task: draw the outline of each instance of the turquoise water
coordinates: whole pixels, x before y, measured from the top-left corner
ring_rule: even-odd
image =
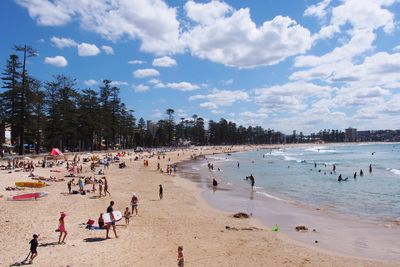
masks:
[[[261,150],[211,156],[207,157],[208,161],[214,164],[214,171],[209,175],[205,161],[196,167],[207,175],[217,178],[220,182],[228,185],[236,190],[241,189],[246,193],[250,185],[244,178],[251,174],[255,177],[255,193],[276,200],[291,201],[309,206],[346,214],[368,221],[393,222],[400,220],[400,144],[374,144],[372,145],[324,145],[270,150],[265,149]],[[341,174],[344,180],[348,176],[348,181],[338,182],[338,176]],[[336,167],[336,172],[332,172],[334,163]],[[358,175],[362,168],[364,176]],[[369,174],[369,164],[373,166]],[[357,179],[352,177],[357,171]],[[236,167],[238,161],[241,168]]]

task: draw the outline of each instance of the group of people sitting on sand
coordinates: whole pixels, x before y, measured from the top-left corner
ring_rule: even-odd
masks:
[[[106,196],[108,195],[111,196],[110,191],[109,193],[108,188],[109,188],[107,178],[104,176],[98,179],[94,177],[90,176],[84,177],[86,176],[82,176],[78,178],[78,182],[79,183],[75,184],[75,178],[72,178],[67,184],[69,194],[86,194],[86,192],[90,192],[94,193],[98,190],[96,190],[96,185],[98,185],[99,197]],[[72,186],[77,185],[78,185],[79,187],[79,191],[75,190],[72,190]],[[92,185],[92,189],[85,190],[85,186],[90,184]]]

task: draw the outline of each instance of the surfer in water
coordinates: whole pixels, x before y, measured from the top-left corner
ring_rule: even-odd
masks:
[[[372,173],[372,164],[370,164],[369,167],[369,173]]]
[[[341,173],[338,177],[338,181],[340,182],[343,181]]]
[[[218,183],[214,177],[213,179],[213,187],[219,186],[218,185]]]
[[[255,179],[253,175],[251,174],[249,177],[251,183],[252,189],[254,187],[255,183]]]
[[[363,176],[363,170],[361,168],[360,172],[360,176]]]

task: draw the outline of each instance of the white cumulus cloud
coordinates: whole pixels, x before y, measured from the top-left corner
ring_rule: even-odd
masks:
[[[98,84],[98,81],[97,81],[93,79],[88,79],[90,80],[85,80],[84,83],[86,86],[93,86]]]
[[[113,81],[109,84],[112,86],[119,86],[124,85],[124,86],[128,85],[128,82],[124,81]]]
[[[164,83],[158,81],[155,85],[156,88],[168,88],[177,90],[182,91],[191,91],[196,90],[200,88],[200,86],[193,84],[189,82],[180,82],[168,83],[164,84]],[[152,81],[150,81],[148,82],[152,83]]]
[[[114,51],[112,47],[104,45],[100,47],[102,48],[101,49],[106,53],[104,54],[110,55],[114,55]]]
[[[137,85],[133,86],[134,91],[138,93],[139,92],[145,92],[149,90],[149,86],[142,84]]]
[[[167,56],[163,56],[165,57],[155,58],[153,61],[152,65],[158,67],[169,67],[177,65],[176,61],[172,58]]]
[[[248,101],[249,97],[248,93],[240,90],[230,91],[232,90],[223,90],[213,89],[215,90],[211,90],[208,94],[200,95],[194,95],[189,97],[189,100],[193,101],[196,100],[207,100],[207,101],[200,104],[201,107],[212,109],[216,109],[221,106],[230,106],[236,102],[244,101]]]
[[[53,57],[45,57],[44,62],[46,64],[52,65],[58,67],[66,67],[68,65],[68,61],[62,56],[57,56]]]
[[[321,19],[325,17],[327,13],[327,11],[326,10],[329,5],[331,1],[332,0],[324,0],[322,1],[316,5],[312,5],[307,8],[304,12],[304,16],[314,16]]]
[[[83,57],[88,56],[94,56],[100,53],[100,50],[96,45],[92,44],[84,43],[82,43],[78,45],[78,55]]]
[[[155,76],[159,76],[160,72],[155,69],[138,69],[133,72],[133,76],[136,78],[142,78]]]
[[[129,63],[128,64],[134,65],[138,64],[138,65],[146,63],[146,61],[138,60],[131,60],[127,62]]]
[[[193,55],[205,59],[230,66],[242,68],[251,68],[264,65],[271,65],[279,63],[288,57],[306,52],[311,46],[311,35],[308,29],[304,28],[289,17],[277,16],[270,21],[265,21],[259,28],[250,17],[250,10],[247,8],[231,11],[233,8],[220,8],[216,15],[215,11],[209,8],[203,8],[203,4],[198,4],[190,1],[185,4],[189,16],[193,17],[190,10],[198,5],[202,8],[197,8],[196,14],[201,13],[201,15],[197,15],[194,19],[198,20],[202,17],[206,18],[203,24],[196,25],[182,34],[182,39]],[[205,23],[212,18],[213,23]]]
[[[73,39],[67,38],[61,38],[55,37],[53,36],[50,40],[52,44],[61,49],[63,48],[70,47],[76,47],[78,45]]]

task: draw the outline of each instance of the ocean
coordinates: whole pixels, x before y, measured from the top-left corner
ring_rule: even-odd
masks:
[[[296,225],[305,224],[312,228],[324,229],[325,234],[317,237],[326,243],[322,247],[349,254],[374,258],[386,258],[400,260],[400,241],[394,236],[399,236],[400,214],[400,144],[389,144],[313,145],[275,149],[263,149],[227,154],[209,155],[204,159],[193,161],[184,165],[183,172],[203,188],[203,194],[212,206],[225,210],[246,212],[262,220],[268,226],[279,224],[283,232],[303,242],[312,243],[315,236],[309,235],[299,235],[293,230]],[[255,185],[253,189],[246,177],[252,174],[255,179]],[[211,187],[213,177],[220,184],[215,188]],[[339,246],[333,242],[337,237],[342,241]],[[213,170],[208,170],[207,163],[213,164]],[[339,175],[347,181],[338,182]],[[372,172],[368,171],[371,163]],[[381,249],[385,246],[392,249]],[[363,176],[359,175],[362,169]],[[335,164],[336,170],[332,171]]]

